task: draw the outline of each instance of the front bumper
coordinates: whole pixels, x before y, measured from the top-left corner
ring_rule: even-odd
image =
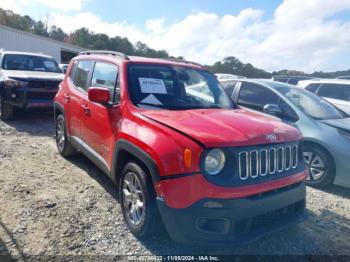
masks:
[[[5,88],[5,100],[4,102],[13,106],[27,110],[33,108],[53,108],[53,101],[56,94],[59,88],[45,89],[47,88],[37,88],[25,87],[23,88]]]
[[[240,245],[254,240],[266,234],[291,224],[302,221],[305,217],[305,199],[306,193],[304,181],[288,186],[243,198],[231,199],[203,199],[186,208],[171,208],[160,198],[158,198],[158,206],[165,226],[172,239],[179,242],[191,244],[207,245]]]
[[[332,155],[335,161],[336,167],[336,176],[334,182],[334,184],[346,187],[350,187],[350,174],[349,172],[350,168],[350,164],[349,159],[350,155],[349,148],[344,147],[346,146],[344,145],[349,146],[349,141],[344,141],[346,142],[341,145],[334,146],[333,150]]]

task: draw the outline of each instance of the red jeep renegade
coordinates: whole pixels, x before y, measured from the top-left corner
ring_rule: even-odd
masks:
[[[191,243],[220,243],[241,244],[281,227],[300,220],[304,217],[305,201],[305,180],[307,176],[302,155],[301,134],[297,129],[257,113],[238,108],[227,96],[215,77],[203,67],[194,63],[127,56],[121,53],[102,51],[88,51],[73,59],[55,99],[56,139],[59,152],[62,156],[68,156],[77,150],[86,155],[119,186],[121,208],[128,227],[136,237],[145,237],[153,234],[164,225],[170,236],[177,241]]]

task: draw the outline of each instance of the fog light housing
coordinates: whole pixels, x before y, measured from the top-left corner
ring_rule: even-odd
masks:
[[[196,219],[196,227],[198,231],[209,234],[220,235],[225,235],[229,233],[231,225],[230,220],[229,220],[225,218],[217,218],[201,217]]]

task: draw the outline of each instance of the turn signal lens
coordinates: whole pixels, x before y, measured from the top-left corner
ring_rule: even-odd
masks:
[[[190,149],[185,149],[184,152],[184,160],[185,166],[186,168],[190,168],[192,165],[192,153]]]

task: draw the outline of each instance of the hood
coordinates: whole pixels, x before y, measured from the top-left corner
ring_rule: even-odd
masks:
[[[187,135],[207,147],[249,146],[250,145],[278,143],[290,141],[295,141],[301,139],[301,135],[299,131],[293,127],[285,124],[272,118],[256,113],[242,109],[233,110],[217,109],[204,109],[202,110],[166,111],[144,111],[142,115]]]
[[[333,127],[342,129],[350,131],[350,118],[345,118],[343,119],[322,120],[319,120],[322,122],[328,125]]]
[[[13,78],[19,80],[23,79],[24,80],[35,80],[33,79],[40,80],[53,80],[62,81],[64,77],[64,74],[60,73],[49,72],[35,71],[29,71],[11,70],[4,70],[3,72],[5,77]]]

